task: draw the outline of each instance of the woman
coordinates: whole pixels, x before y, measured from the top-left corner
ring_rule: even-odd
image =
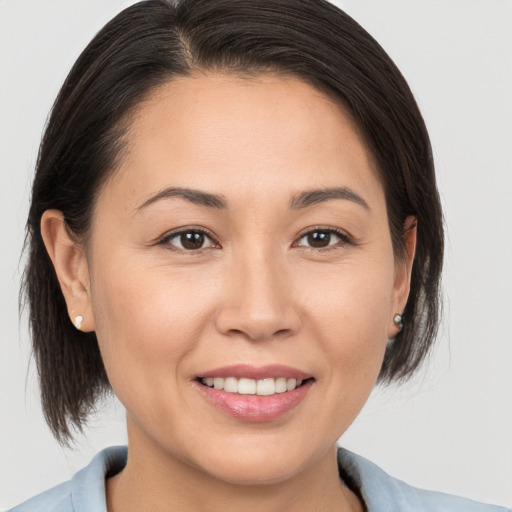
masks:
[[[25,281],[46,418],[58,440],[70,439],[70,425],[81,427],[98,396],[112,388],[127,410],[129,448],[104,451],[72,481],[38,497],[14,510],[241,510],[500,510],[461,499],[412,489],[384,474],[369,462],[334,446],[338,438],[355,419],[377,380],[390,381],[410,377],[428,352],[437,329],[439,278],[443,254],[442,220],[427,133],[410,91],[397,69],[372,38],[348,17],[328,3],[313,1],[195,1],[178,2],[148,1],[125,10],[99,33],[75,64],[57,100],[41,146],[29,217],[30,257]]]

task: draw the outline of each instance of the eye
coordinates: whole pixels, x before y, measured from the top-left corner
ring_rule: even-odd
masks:
[[[170,245],[179,250],[186,251],[198,251],[204,249],[213,248],[217,246],[210,236],[205,233],[204,231],[196,229],[188,229],[178,232],[171,233],[161,240],[161,243]]]
[[[322,229],[318,228],[310,231],[301,236],[296,244],[298,246],[320,249],[330,247],[340,243],[343,244],[350,243],[350,240],[348,236],[334,229]]]

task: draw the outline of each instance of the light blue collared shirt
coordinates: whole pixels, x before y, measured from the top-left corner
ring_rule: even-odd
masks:
[[[344,449],[339,449],[338,456],[340,473],[346,475],[359,490],[369,512],[512,512],[511,509],[479,503],[474,501],[446,494],[418,489],[390,476],[371,462]],[[122,470],[127,461],[127,447],[111,447],[100,452],[94,457],[89,465],[74,475],[72,479],[57,486],[15,507],[7,512],[107,512],[105,497],[105,481],[107,474],[112,475]]]

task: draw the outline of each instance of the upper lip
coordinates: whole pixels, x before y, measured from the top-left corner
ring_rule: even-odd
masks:
[[[312,377],[312,375],[292,367],[278,364],[274,364],[261,366],[255,366],[247,364],[237,364],[235,365],[225,366],[209,370],[198,374],[195,378],[209,378],[220,377],[224,378],[233,377],[238,379],[247,378],[256,380],[268,378],[293,378],[297,380],[305,380]]]

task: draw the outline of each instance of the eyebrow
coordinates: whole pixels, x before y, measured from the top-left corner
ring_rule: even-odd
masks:
[[[329,188],[306,191],[292,198],[290,202],[290,209],[300,209],[333,199],[339,199],[351,201],[364,207],[365,209],[370,210],[368,203],[358,194],[353,190],[348,187],[338,187],[334,188]]]
[[[172,187],[163,190],[146,200],[142,205],[137,208],[137,211],[142,209],[160,200],[176,197],[184,199],[194,204],[216,209],[227,209],[227,202],[221,195],[213,194],[193,189],[176,187]]]
[[[184,199],[194,204],[210,208],[221,210],[228,209],[228,203],[222,195],[214,194],[195,189],[176,187],[170,187],[159,192],[148,199],[135,210],[138,211],[160,200],[176,197]],[[360,205],[369,210],[370,208],[367,202],[358,194],[348,187],[337,187],[335,188],[329,188],[305,191],[296,196],[292,197],[290,204],[290,208],[295,210],[300,209],[334,199],[348,200]]]

